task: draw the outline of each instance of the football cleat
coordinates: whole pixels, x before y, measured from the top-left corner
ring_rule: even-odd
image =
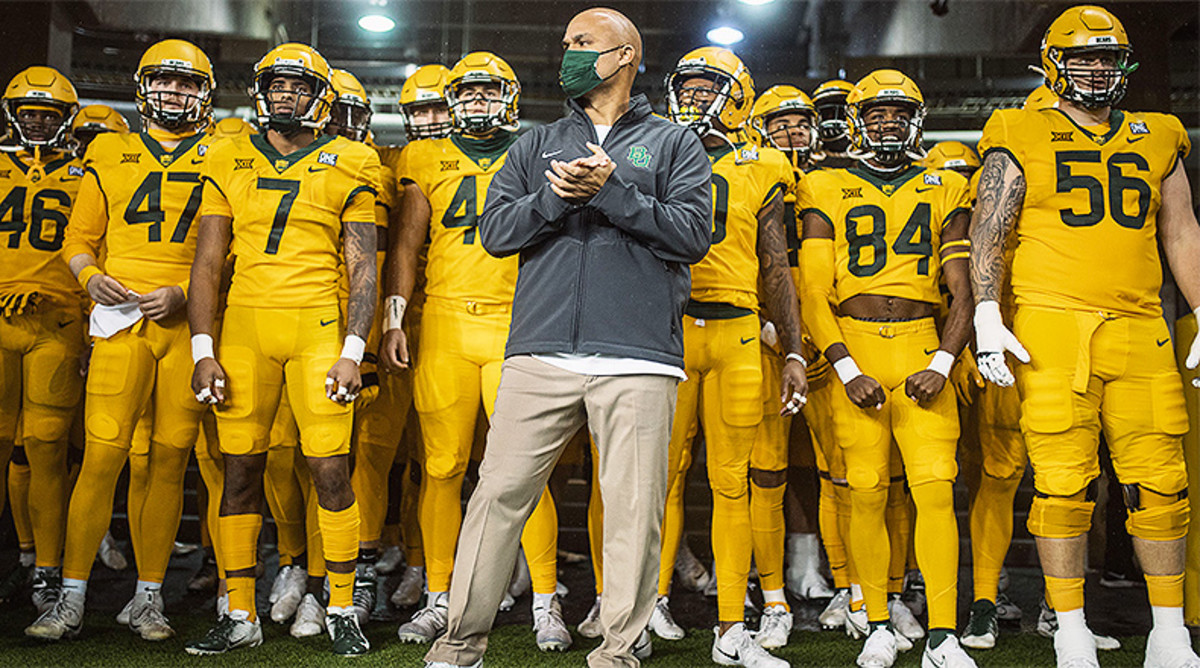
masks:
[[[791,665],[784,659],[773,656],[760,646],[746,629],[743,623],[738,622],[722,635],[718,627],[714,628],[714,639],[711,652],[711,657],[714,663],[727,666],[743,666],[747,668],[787,668]]]
[[[576,631],[582,636],[586,638],[597,638],[603,636],[603,631],[599,619],[601,603],[601,597],[597,596],[593,605],[585,617],[579,624]]]
[[[313,594],[309,593],[304,596],[295,613],[295,618],[290,628],[290,634],[295,638],[311,637],[319,635],[325,631],[327,621],[325,609]]]
[[[375,567],[371,564],[357,564],[352,597],[352,608],[357,617],[359,627],[364,626],[369,619],[372,611],[375,606],[377,583],[378,579]]]
[[[1144,668],[1200,668],[1200,657],[1193,651],[1190,634],[1184,626],[1172,628],[1152,628],[1147,638],[1144,662]]]
[[[645,661],[651,657],[652,653],[652,640],[651,635],[648,630],[643,629],[634,644],[631,650],[632,654],[640,661]]]
[[[790,534],[787,538],[787,544],[789,560],[786,572],[786,586],[796,597],[807,600],[831,598],[835,594],[819,570],[820,560],[820,545],[816,534]]]
[[[145,640],[152,641],[160,641],[173,637],[175,633],[164,613],[164,604],[160,590],[153,590],[136,594],[130,603],[129,628]]]
[[[867,636],[869,631],[869,621],[865,606],[858,610],[848,610],[845,618],[844,629],[846,635],[855,640],[861,639]]]
[[[260,622],[256,619],[252,622],[248,620],[249,613],[242,610],[234,610],[223,618],[201,639],[185,645],[186,652],[193,655],[209,655],[222,654],[230,650],[255,647],[261,644],[263,639]]]
[[[102,540],[97,553],[97,557],[103,565],[110,569],[119,571],[124,570],[128,567],[128,561],[117,545],[110,532],[106,533]]]
[[[823,611],[818,615],[818,620],[823,629],[831,630],[844,628],[849,610],[849,606],[851,594],[849,588],[838,589]]]
[[[897,597],[888,599],[888,609],[893,628],[897,633],[910,640],[917,640],[925,637],[925,630],[907,606]]]
[[[962,640],[962,645],[974,649],[990,649],[994,647],[999,634],[998,623],[997,607],[993,602],[981,599],[974,602],[971,607],[967,624]]]
[[[364,654],[370,649],[370,644],[359,626],[357,610],[352,606],[343,608],[331,607],[327,609],[325,619],[328,632],[332,642],[332,651],[335,655],[344,656],[356,656]]]
[[[907,573],[905,577],[905,581],[901,599],[910,609],[914,615],[919,616],[925,613],[927,602],[923,576],[919,570],[912,570]]]
[[[307,588],[307,574],[305,568],[294,565],[288,565],[280,568],[273,583],[269,599],[271,603],[270,616],[275,623],[283,623],[295,615]]]
[[[765,649],[777,649],[787,645],[794,623],[793,615],[786,605],[775,604],[765,606],[763,613],[759,621],[759,627],[754,639]]]
[[[61,567],[36,567],[33,572],[31,599],[39,615],[53,608],[60,595],[62,584]]]
[[[400,640],[406,643],[430,643],[446,631],[448,611],[448,592],[442,592],[435,594],[428,594],[429,599],[426,606],[417,611],[409,621],[400,626],[397,633]]]
[[[881,626],[868,635],[861,651],[856,660],[857,665],[863,668],[889,668],[894,664],[897,654],[896,636],[885,626]]]
[[[393,545],[384,549],[379,558],[376,564],[376,571],[380,574],[389,575],[399,568],[405,560],[403,550],[398,546]]]
[[[219,580],[219,575],[215,556],[207,554],[199,570],[192,576],[187,585],[188,591],[195,592],[199,592],[211,590],[216,588]]]
[[[410,607],[418,603],[425,587],[425,576],[424,567],[409,566],[405,568],[401,581],[391,596],[391,603],[397,607]]]
[[[937,648],[930,648],[928,641],[922,657],[922,668],[976,668],[976,662],[963,650],[955,636],[948,636]]]
[[[1035,627],[1038,634],[1044,637],[1053,639],[1058,628],[1057,616],[1055,610],[1051,609],[1043,597],[1040,603],[1038,620]],[[1121,648],[1121,642],[1113,637],[1097,634],[1092,632],[1097,649],[1101,651],[1115,651]]]
[[[681,541],[677,555],[674,568],[677,581],[682,585],[694,591],[701,592],[705,591],[714,580],[708,570],[703,566],[690,549],[685,541]]]
[[[540,606],[535,603],[532,609],[533,623],[533,628],[536,634],[536,643],[540,651],[555,651],[562,652],[567,650],[573,641],[562,617],[561,605],[556,595],[548,606]]]
[[[1009,622],[1020,622],[1023,616],[1021,609],[1010,599],[1006,593],[1001,592],[997,596],[996,603],[996,616],[998,621]]]
[[[38,617],[36,621],[24,630],[25,635],[34,638],[53,641],[77,636],[81,630],[85,599],[85,595],[74,591],[64,590],[52,608]]]
[[[665,640],[681,640],[685,635],[685,631],[674,620],[669,607],[669,598],[665,596],[659,596],[655,604],[649,622],[649,629],[657,636]]]
[[[1054,632],[1054,645],[1057,668],[1100,668],[1096,653],[1097,649],[1095,641],[1090,632],[1085,629],[1078,632],[1071,632],[1060,629]]]

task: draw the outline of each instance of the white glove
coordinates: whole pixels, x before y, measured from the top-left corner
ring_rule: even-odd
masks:
[[[773,348],[778,342],[778,335],[777,330],[772,321],[764,321],[760,334],[760,339],[762,343]]]
[[[1192,342],[1185,364],[1186,368],[1194,370],[1200,365],[1200,334],[1199,332]],[[1191,381],[1193,387],[1200,388],[1200,377],[1194,377]],[[1200,321],[1200,308],[1197,308],[1194,312],[1199,323]]]
[[[1027,364],[1030,360],[1029,354],[1009,329],[1004,326],[998,303],[992,299],[976,304],[974,319],[976,335],[977,365],[981,374],[986,380],[1003,387],[1011,386],[1015,378],[1006,363],[1004,352],[1010,352],[1020,361]]]

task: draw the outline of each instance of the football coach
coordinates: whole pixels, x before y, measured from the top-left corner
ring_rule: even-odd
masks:
[[[478,227],[483,247],[495,257],[521,256],[511,327],[479,483],[470,500],[460,534],[449,600],[448,631],[425,656],[431,667],[477,666],[517,556],[520,534],[568,440],[586,423],[594,442],[605,513],[603,557],[606,571],[620,577],[605,578],[600,618],[605,641],[587,657],[590,667],[638,666],[633,650],[649,620],[656,597],[661,526],[666,494],[668,445],[678,383],[684,377],[681,319],[690,288],[689,266],[704,258],[711,240],[711,167],[697,135],[656,116],[644,95],[630,96],[642,53],[641,37],[629,18],[611,9],[593,8],[576,15],[565,29],[560,80],[571,112],[565,119],[529,131],[510,148],[506,162],[491,183]]]

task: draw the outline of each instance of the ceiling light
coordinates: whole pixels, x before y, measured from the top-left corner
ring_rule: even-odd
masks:
[[[728,26],[720,26],[707,32],[707,39],[711,42],[725,46],[731,45],[739,42],[743,40],[744,34],[738,29]]]
[[[369,32],[384,33],[393,30],[395,26],[395,21],[387,16],[376,14],[369,14],[361,17],[358,22],[359,27]]]
[[[775,0],[740,0],[741,3],[749,5],[762,5],[769,4]]]

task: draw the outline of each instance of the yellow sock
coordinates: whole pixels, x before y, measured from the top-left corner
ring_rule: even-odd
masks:
[[[360,542],[370,543],[379,540],[382,534],[387,512],[388,498],[388,478],[398,444],[391,448],[359,439],[357,446],[354,469],[351,476],[351,484],[360,509]]]
[[[419,510],[419,520],[425,557],[428,590],[435,592],[448,591],[454,563],[455,551],[462,520],[461,509],[461,497],[462,475],[440,479],[426,475],[422,480]]]
[[[683,536],[684,520],[684,509],[683,494],[686,483],[686,471],[679,474],[668,490],[668,494],[665,507],[662,529],[662,545],[660,559],[660,570],[658,586],[658,596],[665,596],[669,594],[676,559]]]
[[[555,504],[548,488],[544,488],[541,498],[526,523],[521,538],[521,542],[530,572],[532,592],[538,594],[553,594],[557,587],[557,554],[558,520]]]
[[[216,547],[221,554],[224,567],[228,571],[242,571],[255,568],[257,564],[257,542],[262,523],[261,513],[220,516],[218,524],[220,539]],[[255,577],[251,576],[227,577],[230,610],[243,610],[250,614],[250,622],[256,618],[255,595]]]
[[[999,576],[1010,544],[1013,530],[1013,499],[1020,482],[1020,478],[995,478],[983,473],[980,477],[979,486],[969,510],[969,517],[973,570],[974,600],[995,601],[998,593]]]
[[[266,471],[264,477],[264,491],[269,509],[277,527],[277,545],[279,553],[294,557],[304,553],[306,540],[305,533],[306,505],[304,491],[297,476],[296,447],[277,447],[268,450]]]
[[[241,610],[249,613],[248,621],[256,621],[255,594],[256,579],[252,577],[227,577],[226,579],[230,610]]]
[[[32,539],[37,547],[37,566],[60,566],[66,525],[68,482],[67,454],[68,446],[66,442],[50,443],[31,438],[25,438],[25,453],[29,462],[25,504],[27,516],[32,532]],[[17,521],[18,507],[14,498],[13,509],[15,523]],[[28,494],[39,501],[31,507],[28,503]]]
[[[885,520],[888,492],[887,486],[868,489],[855,489],[851,491],[852,509],[850,520],[850,535],[858,581],[861,586],[869,620],[873,622],[880,622],[888,620],[887,599],[887,576],[891,552],[888,534],[885,528]]]
[[[1148,574],[1144,576],[1147,586],[1148,599],[1152,607],[1169,607],[1180,608],[1184,606],[1184,573],[1173,575],[1158,576]]]
[[[913,543],[918,563],[925,581],[928,612],[928,627],[932,629],[957,629],[956,603],[957,591],[959,538],[953,503],[953,487],[951,481],[935,481],[916,486],[911,489],[911,495],[916,507],[916,523]]]
[[[9,501],[11,506],[15,529],[19,544],[22,550],[33,549],[35,544],[29,501],[29,491],[31,475],[30,466],[26,464],[19,464],[14,461],[9,464],[7,475]],[[36,564],[40,566],[51,566],[59,564]]]
[[[141,564],[148,558],[144,548],[142,530],[142,511],[145,506],[150,480],[149,454],[147,445],[146,451],[136,448],[129,453],[129,475],[127,495],[127,516],[130,540],[136,563]],[[143,430],[140,428],[135,430],[134,439],[139,438]],[[147,424],[148,420],[141,420],[139,426]]]
[[[591,488],[588,509],[588,529],[589,547],[592,560],[596,595],[600,596],[603,591],[603,544],[604,522],[604,508],[598,480],[598,468],[595,464],[597,456],[593,447],[593,460]]]
[[[819,479],[820,492],[818,516],[821,538],[828,560],[835,587],[841,589],[849,586],[846,549],[838,527],[837,504],[833,482],[824,476]]]
[[[890,549],[887,590],[889,594],[897,594],[902,592],[905,575],[907,571],[912,528],[912,520],[909,510],[909,494],[904,480],[893,480],[889,486],[887,507],[885,513]]]
[[[339,573],[329,569],[329,565],[335,563],[353,562],[357,559],[360,521],[358,502],[356,501],[346,508],[338,511],[332,511],[318,506],[317,514],[322,536],[323,547],[330,588],[329,607],[349,607],[352,603],[354,575],[353,567],[349,573]]]
[[[1053,609],[1060,612],[1081,609],[1084,605],[1084,577],[1068,578],[1061,578],[1048,576],[1044,576],[1046,591],[1046,596]]]
[[[89,438],[78,480],[74,488],[68,510],[67,528],[63,564],[63,577],[71,579],[87,580],[100,543],[111,521],[113,500],[117,481],[127,459],[127,450],[113,443]]]
[[[154,442],[151,446],[151,456],[152,470],[147,487],[144,505],[140,514],[143,557],[137,564],[139,579],[148,582],[163,582],[182,515],[184,477],[191,450]]]
[[[757,567],[761,588],[766,591],[782,590],[784,586],[784,567],[785,523],[783,509],[786,484],[782,484],[775,487],[762,487],[750,481],[750,521],[754,560]]]

